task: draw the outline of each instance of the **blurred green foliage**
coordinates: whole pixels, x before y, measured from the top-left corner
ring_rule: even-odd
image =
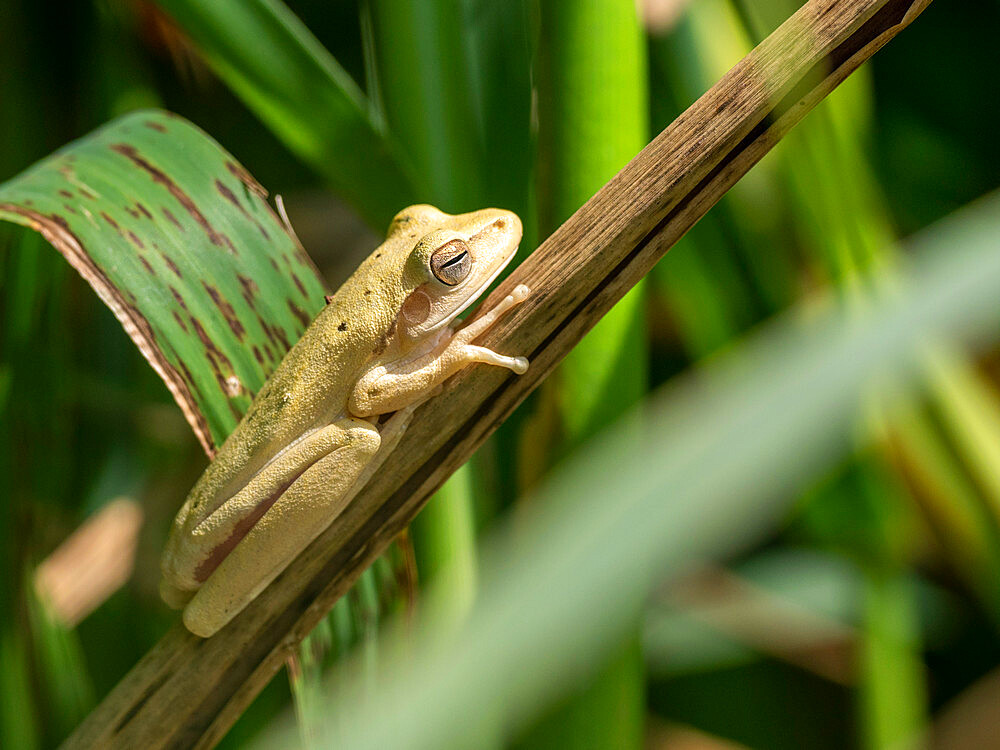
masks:
[[[556,106],[568,83],[549,90],[536,77],[547,46],[540,3],[475,0],[322,2],[102,0],[64,5],[59,24],[46,4],[4,0],[0,47],[0,180],[6,180],[68,141],[131,109],[157,104],[191,119],[222,143],[270,190],[284,195],[296,227],[306,229],[308,195],[322,192],[320,229],[303,238],[333,287],[376,239],[355,240],[339,217],[345,202],[379,233],[391,212],[416,199],[458,212],[491,203],[515,210],[526,220],[525,253],[598,184],[557,200],[539,170],[554,154],[539,135],[569,126],[571,114]],[[841,682],[696,619],[707,657],[687,659],[684,671],[655,667],[671,657],[645,639],[645,705],[649,727],[675,722],[756,747],[887,747],[1000,665],[995,464],[981,449],[994,435],[1000,359],[949,353],[932,368],[930,397],[873,407],[854,456],[809,490],[761,543],[731,561],[734,574],[749,579],[765,557],[800,551],[852,568],[854,585],[838,587],[831,617],[854,627],[848,660],[860,667]],[[0,236],[0,747],[52,747],[165,631],[171,617],[156,597],[157,561],[167,524],[202,466],[198,446],[166,392],[107,310],[56,253],[30,232],[3,225]],[[776,312],[829,286],[850,299],[865,268],[894,260],[884,254],[894,237],[904,237],[1000,185],[1000,149],[983,89],[999,62],[1000,6],[979,0],[937,3],[806,120],[687,235],[656,269],[636,310],[645,317],[648,364],[633,356],[637,380],[659,385]],[[422,567],[475,592],[475,530],[484,528],[542,474],[549,441],[573,427],[574,389],[552,381],[552,398],[533,398],[435,503],[415,543]],[[648,133],[658,132],[794,8],[790,0],[697,0],[667,25],[646,32]],[[120,495],[141,500],[146,519],[132,580],[75,628],[62,627],[39,608],[31,591],[34,569],[87,517]],[[284,681],[275,680],[225,740],[238,747],[290,700]],[[778,583],[758,583],[782,597],[815,573],[802,557],[785,555]],[[623,115],[621,133],[594,135],[598,143],[564,143],[588,157],[634,135],[636,124]],[[584,56],[593,28],[568,28],[559,43]],[[338,607],[324,627],[362,633],[366,623]],[[743,657],[717,645],[728,638]]]

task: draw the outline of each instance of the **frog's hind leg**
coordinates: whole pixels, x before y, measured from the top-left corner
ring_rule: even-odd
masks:
[[[356,481],[379,451],[381,440],[379,432],[368,420],[346,418],[330,426],[339,428],[341,444],[302,472],[280,495],[219,563],[185,608],[183,621],[191,631],[204,637],[212,635],[250,602],[317,536],[340,514],[355,492]]]
[[[259,470],[239,491],[215,505],[215,509],[190,529],[171,534],[163,560],[161,594],[165,601],[176,608],[183,607],[196,591],[293,482],[318,461],[351,443],[357,430],[364,432],[373,430],[372,424],[346,421],[327,425],[308,432],[281,451]]]

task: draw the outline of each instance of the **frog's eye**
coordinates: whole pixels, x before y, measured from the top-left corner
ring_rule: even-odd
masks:
[[[431,269],[436,279],[449,286],[455,286],[463,281],[468,275],[471,269],[471,258],[466,243],[459,239],[455,239],[443,245],[432,254],[430,260]]]

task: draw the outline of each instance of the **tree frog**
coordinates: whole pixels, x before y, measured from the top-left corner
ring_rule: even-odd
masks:
[[[506,356],[470,343],[530,294],[523,285],[471,324],[455,331],[451,322],[485,291],[515,254],[523,232],[519,218],[511,212],[491,208],[452,216],[426,204],[403,209],[391,222],[386,241],[369,256],[335,294],[277,368],[190,493],[175,520],[162,559],[161,597],[171,606],[184,609],[183,622],[194,634],[208,638],[232,619],[342,512],[401,436],[416,405],[432,395],[450,375],[472,363],[485,363],[524,373],[529,365],[524,357]]]

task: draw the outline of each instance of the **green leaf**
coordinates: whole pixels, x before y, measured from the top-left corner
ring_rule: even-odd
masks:
[[[166,383],[207,452],[211,454],[242,417],[253,396],[324,303],[324,284],[310,258],[265,200],[266,192],[235,159],[202,131],[179,117],[160,111],[139,111],[120,118],[57,152],[0,186],[0,217],[36,229],[63,254],[111,308],[137,346]]]
[[[423,185],[402,148],[383,130],[373,116],[372,107],[354,81],[287,6],[276,0],[157,0],[195,43],[218,75],[296,155],[325,178],[373,226],[383,228],[401,207],[417,202]]]

